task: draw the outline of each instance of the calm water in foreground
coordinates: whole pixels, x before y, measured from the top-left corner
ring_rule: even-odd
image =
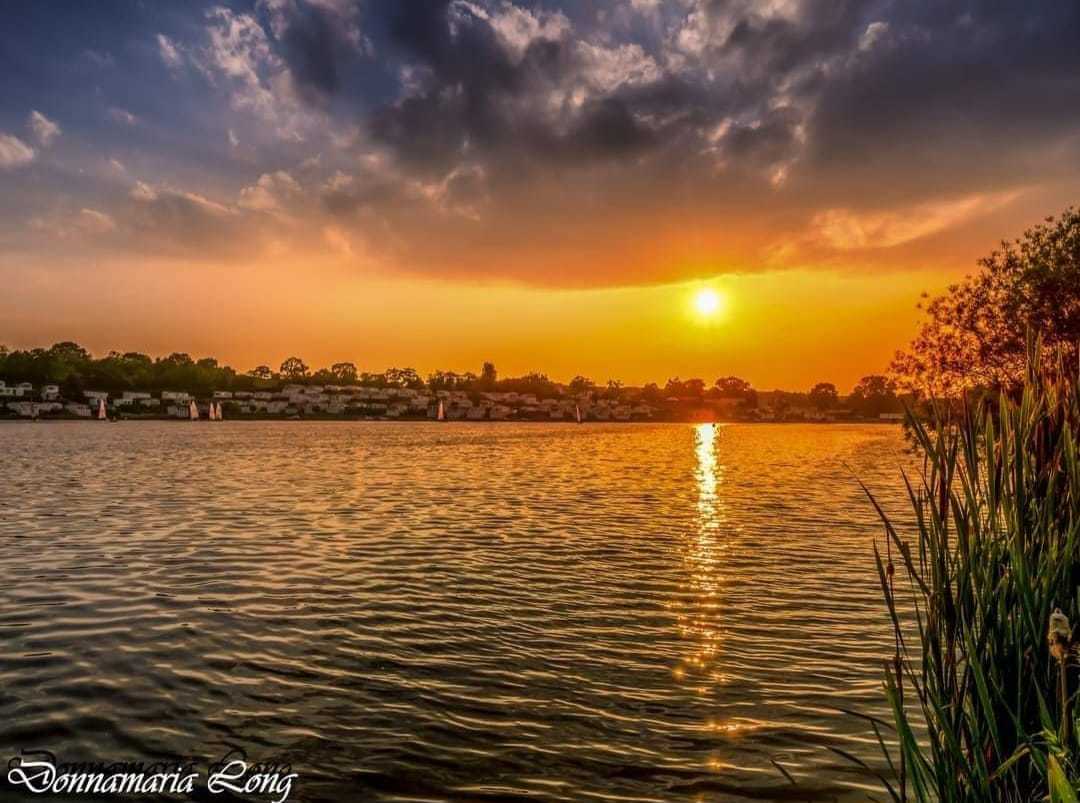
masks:
[[[899,428],[879,426],[508,425],[335,423],[95,423],[0,425],[0,640],[0,760],[37,746],[70,761],[196,757],[210,761],[239,746],[254,760],[286,759],[301,776],[291,799],[307,801],[399,800],[862,800],[878,783],[830,747],[883,765],[872,731],[839,707],[887,717],[880,690],[881,660],[892,652],[871,550],[881,530],[855,479],[861,477],[893,511],[903,511],[899,471],[909,460]],[[795,778],[795,787],[772,765],[775,760]]]

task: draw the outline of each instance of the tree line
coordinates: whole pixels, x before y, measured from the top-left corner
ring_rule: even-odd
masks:
[[[211,357],[197,359],[180,352],[156,358],[137,352],[112,352],[97,359],[76,342],[64,341],[47,348],[11,351],[0,345],[0,378],[8,383],[58,384],[66,397],[77,398],[86,390],[102,390],[115,393],[131,390],[153,391],[182,390],[204,395],[216,390],[253,391],[277,388],[286,383],[483,392],[491,391],[529,393],[543,399],[561,394],[563,387],[537,371],[520,377],[500,378],[493,362],[485,362],[479,373],[436,371],[424,378],[412,368],[390,368],[380,373],[360,372],[353,362],[341,362],[314,371],[299,357],[289,357],[275,370],[264,364],[241,373]],[[630,395],[658,405],[673,397],[681,402],[735,400],[748,410],[758,406],[758,392],[746,380],[733,376],[720,377],[711,385],[699,378],[668,380],[663,386],[653,383],[631,390],[615,379],[601,385],[580,374],[564,386],[570,394],[616,399]],[[895,407],[895,386],[886,376],[872,375],[862,378],[847,402],[854,410],[873,413]],[[805,394],[772,392],[781,405],[795,406],[809,402],[823,411],[840,406],[840,397],[834,384],[822,382]]]

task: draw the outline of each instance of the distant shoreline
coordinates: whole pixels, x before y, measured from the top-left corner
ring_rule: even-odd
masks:
[[[901,425],[903,421],[874,419],[822,420],[729,420],[699,421],[668,419],[634,420],[629,421],[613,420],[592,420],[579,423],[568,420],[509,419],[491,420],[463,420],[438,421],[428,418],[372,418],[320,417],[312,416],[297,418],[273,417],[237,417],[221,421],[176,419],[171,416],[156,417],[138,417],[110,419],[106,421],[76,417],[22,418],[0,418],[0,424],[32,425],[37,424],[72,424],[142,423],[199,424],[239,423],[343,423],[388,424],[475,425],[481,426],[517,424],[536,425],[548,425],[553,424],[570,427],[606,425],[616,426],[639,425],[676,424],[697,426],[703,424],[746,425],[806,425],[810,426]]]

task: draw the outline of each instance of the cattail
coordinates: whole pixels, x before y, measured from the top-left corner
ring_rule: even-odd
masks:
[[[1048,639],[1051,654],[1062,664],[1071,652],[1072,644],[1072,629],[1068,619],[1059,609],[1055,609],[1049,620]]]
[[[1058,661],[1059,669],[1058,673],[1060,721],[1059,734],[1062,743],[1067,743],[1069,739],[1069,704],[1068,685],[1066,673],[1066,661],[1071,652],[1073,643],[1071,626],[1068,619],[1058,608],[1050,616],[1048,635],[1051,655]]]

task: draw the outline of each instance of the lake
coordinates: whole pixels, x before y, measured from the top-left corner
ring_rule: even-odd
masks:
[[[844,708],[889,719],[881,688],[882,661],[892,654],[891,633],[878,588],[872,546],[882,533],[857,477],[903,516],[900,468],[911,462],[899,427],[867,425],[627,425],[372,423],[83,423],[0,425],[4,460],[0,490],[0,751],[6,760],[24,748],[46,748],[65,761],[160,759],[189,755],[210,762],[239,747],[254,761],[286,761],[299,776],[291,801],[847,800],[881,789],[876,780],[833,748],[885,768],[872,730]]]

